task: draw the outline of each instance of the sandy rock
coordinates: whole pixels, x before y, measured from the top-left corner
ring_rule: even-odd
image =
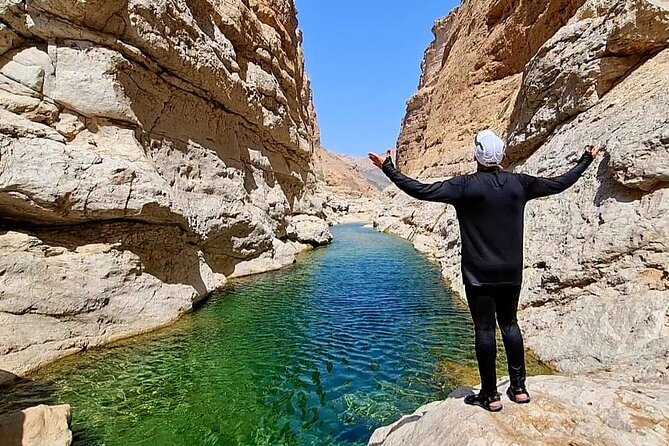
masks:
[[[63,135],[69,142],[76,137],[76,135],[85,129],[85,124],[82,120],[80,116],[75,114],[66,112],[59,113],[59,120],[55,123],[55,127],[57,131]]]
[[[160,222],[180,220],[178,216],[169,217],[170,198],[168,194],[169,186],[156,170],[155,165],[145,158],[143,150],[131,130],[112,126],[98,127],[96,133],[84,132],[69,145],[62,135],[50,127],[35,123],[8,112],[0,112],[8,118],[3,125],[11,127],[17,138],[8,138],[4,135],[0,136],[7,144],[0,150],[3,166],[3,173],[0,177],[0,207],[5,215],[20,219],[30,219],[31,223],[44,222],[68,223],[135,216]],[[157,216],[144,215],[152,209],[156,210]],[[44,172],[44,165],[50,166],[48,173]]]
[[[369,442],[369,446],[422,445],[453,444],[473,446],[484,445],[550,445],[554,444],[605,445],[665,445],[669,430],[669,413],[665,405],[669,398],[669,386],[639,386],[621,382],[582,378],[569,378],[554,376],[539,376],[528,379],[528,385],[533,401],[528,405],[517,405],[503,397],[504,408],[501,413],[492,414],[479,408],[465,405],[461,396],[429,404],[389,426],[376,430]]]
[[[236,264],[234,272],[229,276],[232,278],[251,275],[280,269],[295,263],[297,254],[310,249],[312,245],[289,240],[285,242],[278,239],[273,239],[273,252],[267,252],[256,258]]]
[[[0,337],[0,368],[20,374],[74,352],[170,323],[189,310],[198,297],[207,292],[196,262],[190,271],[172,271],[169,275],[152,263],[120,245],[105,243],[80,245],[76,247],[49,246],[37,237],[15,232],[6,232],[0,236],[0,282],[2,291],[0,295],[0,323],[3,327]],[[154,268],[165,275],[157,277],[151,273]]]
[[[45,89],[44,94],[66,108],[77,112],[88,117],[102,117],[132,123],[137,123],[138,119],[134,113],[131,100],[126,94],[123,88],[122,82],[116,74],[124,62],[122,56],[115,51],[82,42],[73,42],[71,47],[57,47],[53,52],[52,56],[56,62],[57,69],[51,87]]]
[[[558,126],[593,106],[649,55],[669,46],[669,3],[644,0],[622,0],[607,2],[594,0],[586,2],[568,25],[559,30],[535,55],[526,69],[514,112],[509,138],[509,155],[513,161],[525,158],[544,142]]]
[[[10,60],[4,64],[0,70],[1,74],[37,92],[41,92],[44,81],[44,70],[38,66],[30,65],[26,65]]]
[[[64,405],[54,406],[38,405],[7,416],[0,419],[0,441],[3,445],[30,446],[68,446],[72,444],[72,433],[68,427],[71,420],[70,405]]]
[[[4,24],[0,24],[0,55],[4,55],[7,51],[19,45],[22,39],[10,28]]]
[[[0,74],[0,108],[21,116],[32,121],[43,123],[49,125],[56,121],[60,112],[58,106],[52,101],[47,98],[41,97],[40,93],[33,90],[10,78]]]
[[[325,193],[353,199],[365,197],[377,197],[382,190],[391,183],[381,171],[366,158],[353,157],[331,153],[320,147],[315,150],[314,162],[316,175],[322,184]]]
[[[380,196],[365,198],[366,197],[356,198],[352,198],[349,196],[343,196],[331,194],[327,194],[325,204],[323,210],[327,221],[332,225],[336,224],[359,223],[372,225],[376,214],[380,206],[383,206],[385,199]]]
[[[441,177],[464,173],[475,168],[471,154],[473,137],[480,130],[489,127],[502,133],[507,128],[514,106],[525,66],[541,46],[566,24],[574,15],[585,0],[556,0],[548,2],[497,0],[467,0],[447,17],[438,21],[433,28],[435,39],[426,52],[418,93],[408,102],[407,111],[397,145],[397,165],[406,173],[428,177]]]
[[[289,217],[288,224],[286,232],[289,238],[301,242],[316,246],[325,245],[332,241],[332,236],[329,230],[328,224],[316,217],[302,214]]]

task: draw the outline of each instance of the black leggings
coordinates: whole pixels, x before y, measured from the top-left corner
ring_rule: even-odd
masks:
[[[507,358],[510,381],[511,385],[515,387],[524,386],[526,376],[523,341],[521,332],[517,322],[517,311],[520,289],[519,285],[478,286],[466,285],[465,289],[470,310],[475,326],[475,347],[482,387],[480,392],[486,395],[491,395],[497,392],[495,322],[496,318],[500,328]]]

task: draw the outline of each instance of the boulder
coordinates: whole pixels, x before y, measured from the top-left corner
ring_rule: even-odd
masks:
[[[70,406],[66,405],[53,406],[39,405],[11,414],[0,419],[0,443],[4,446],[70,446],[72,442],[72,433],[69,428],[71,419]]]
[[[319,218],[311,215],[300,214],[300,215],[291,216],[288,220],[288,224],[286,232],[290,239],[316,246],[328,244],[332,241],[332,236],[329,230],[328,224]]]

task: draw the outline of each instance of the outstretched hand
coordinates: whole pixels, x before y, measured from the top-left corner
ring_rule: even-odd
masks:
[[[597,147],[593,145],[590,145],[586,146],[586,153],[588,153],[594,158],[596,158],[599,154],[604,152],[604,148],[602,147]]]
[[[381,169],[386,159],[391,157],[391,152],[389,149],[386,154],[386,158],[384,158],[380,156],[373,153],[369,153],[368,156],[369,158],[375,166]]]

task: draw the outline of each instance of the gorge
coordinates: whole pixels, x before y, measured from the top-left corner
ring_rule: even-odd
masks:
[[[472,347],[471,326],[466,306],[449,293],[438,267],[416,252],[408,241],[356,225],[340,225],[333,228],[333,245],[301,255],[295,266],[266,275],[232,281],[196,310],[169,328],[67,358],[32,375],[32,380],[17,384],[6,396],[0,396],[0,412],[20,408],[22,404],[70,404],[73,416],[72,432],[75,445],[182,444],[277,444],[364,445],[374,429],[419,406],[446,394],[465,382],[451,375],[439,379],[441,363],[456,364],[461,376],[476,380],[476,365]],[[388,275],[387,279],[370,287],[369,276]]]
[[[208,328],[225,326],[236,341],[272,339],[263,326],[255,337],[236,330],[249,316],[251,328],[261,325],[252,308],[274,308],[287,325],[291,311],[327,312],[336,329],[368,322],[383,352],[343,331],[325,347],[308,343],[330,338],[309,316],[288,330],[324,357],[261,358],[255,368],[224,368],[252,389],[263,371],[276,378],[277,362],[305,362],[291,386],[277,403],[293,423],[260,415],[228,420],[260,443],[311,444],[310,428],[333,444],[364,443],[376,429],[468,382],[456,379],[445,387],[435,383],[435,363],[455,362],[471,372],[472,358],[457,350],[472,347],[459,273],[459,236],[454,210],[442,204],[416,202],[367,172],[354,159],[343,160],[323,149],[293,0],[9,0],[0,3],[0,385],[32,395],[24,401],[73,404],[75,441],[125,441],[120,427],[103,419],[127,411],[127,421],[143,417],[140,377],[166,391],[154,403],[166,412],[175,390],[150,371],[179,363],[183,381],[215,358],[200,345],[225,350],[204,332],[179,331],[197,320],[208,320]],[[669,434],[669,64],[669,2],[662,0],[468,0],[434,25],[434,41],[426,51],[418,93],[410,99],[397,146],[397,164],[403,172],[428,182],[474,171],[471,142],[476,131],[490,127],[508,139],[508,170],[549,177],[566,171],[587,144],[605,145],[607,152],[569,192],[531,204],[527,209],[525,274],[520,319],[529,349],[561,375],[530,378],[537,399],[528,412],[505,401],[505,416],[523,429],[508,429],[486,413],[464,409],[458,395],[428,405],[371,435],[370,444],[665,444]],[[352,218],[373,222],[376,229],[404,237],[437,265],[415,258],[397,238],[347,226],[331,229],[336,236],[386,244],[392,250],[379,255],[371,245],[354,255],[338,280],[353,273],[361,294],[366,280],[379,288],[378,300],[391,299],[389,310],[411,313],[415,328],[396,320],[386,327],[361,302],[317,302],[336,280],[325,270],[311,289],[300,281],[304,263],[342,254],[342,245],[299,254],[333,241],[329,225]],[[99,395],[86,386],[85,398],[56,398],[38,382],[59,382],[58,395],[72,395],[70,385],[91,386],[72,369],[94,370],[97,362],[111,374],[131,363],[139,365],[121,377],[141,403],[125,409],[109,380]],[[388,272],[380,258],[396,252],[417,270],[392,264],[395,283],[441,299],[410,312],[374,279]],[[387,385],[403,378],[382,366],[396,359],[420,378],[415,398],[389,397],[388,388],[354,388],[377,373]],[[218,444],[253,440],[215,422],[223,409],[210,394],[202,414],[208,430],[180,432]],[[202,308],[173,327],[105,349],[96,348],[173,323],[196,307]],[[180,433],[165,428],[167,417],[150,426],[166,445]],[[271,301],[282,283],[314,291]],[[180,356],[180,341],[192,335],[192,363]],[[414,334],[407,351],[396,351],[402,329]],[[326,355],[351,340],[353,350],[329,360]],[[276,275],[238,279],[292,265],[299,258],[298,265]],[[96,411],[106,393],[117,413]],[[220,292],[239,287],[243,292],[222,303]],[[62,405],[41,416],[68,417]],[[226,390],[222,377],[209,375],[218,391]],[[92,350],[41,369],[47,364],[82,350]],[[348,382],[322,386],[329,375]],[[260,418],[270,423],[255,430],[249,427]],[[349,308],[351,320],[334,324]],[[458,335],[444,336],[446,324]]]

